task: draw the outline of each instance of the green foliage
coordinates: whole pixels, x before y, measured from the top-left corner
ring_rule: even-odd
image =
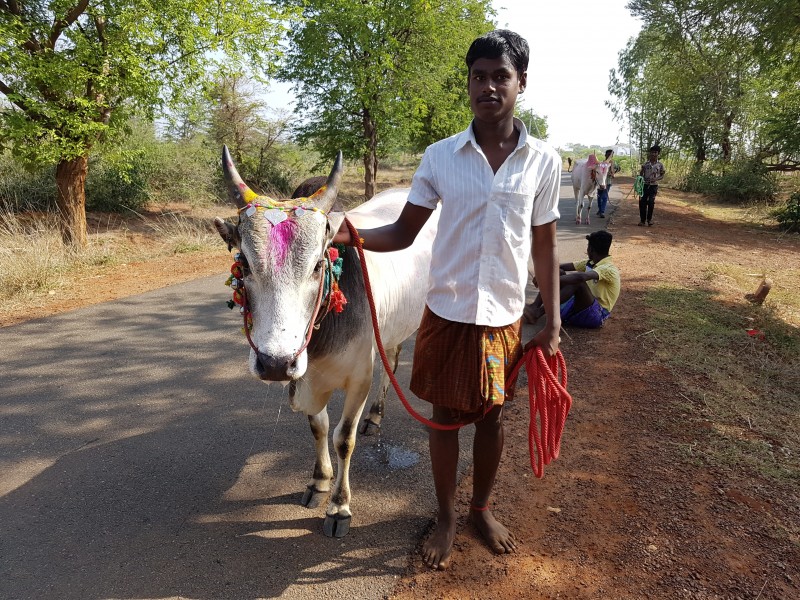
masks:
[[[789,198],[785,204],[774,210],[772,214],[776,219],[782,229],[792,232],[800,232],[800,192],[794,192]]]
[[[53,167],[29,169],[13,159],[8,152],[0,154],[3,167],[0,171],[0,211],[18,212],[22,210],[45,211],[52,209],[55,204],[54,200],[56,191],[53,171]]]
[[[66,165],[74,160],[81,168],[57,170],[62,196],[58,197],[64,242],[79,246],[86,244],[83,215],[86,206],[83,184],[85,162],[94,146],[126,124],[130,115],[137,114],[152,118],[160,107],[193,92],[224,56],[234,61],[246,58],[253,71],[264,74],[273,70],[283,29],[282,19],[294,12],[266,0],[168,0],[155,4],[147,0],[126,0],[122,2],[51,2],[47,0],[32,0],[24,2],[0,2],[0,91],[7,103],[0,105],[0,140],[28,165]],[[130,192],[121,199],[126,202],[139,202],[139,158],[119,156],[103,175],[107,181],[103,190],[118,177],[131,180]],[[112,197],[104,191],[100,195],[109,203]]]
[[[148,202],[147,177],[152,170],[152,158],[143,148],[130,150],[117,150],[90,161],[90,174],[86,182],[86,205],[89,210],[109,211],[140,210]]]
[[[795,6],[768,0],[632,0],[628,5],[632,13],[643,21],[642,31],[620,54],[618,69],[612,70],[609,90],[617,101],[609,104],[617,119],[629,123],[636,146],[643,149],[656,142],[693,157],[699,167],[707,161],[738,162],[755,161],[766,165],[772,170],[792,170],[800,166],[800,89],[796,86],[800,75],[800,14]],[[754,179],[748,176],[742,184],[749,185]],[[758,190],[741,190],[740,195]],[[693,176],[702,180],[703,174],[697,173]]]
[[[727,170],[720,173],[715,172],[708,168],[703,169],[697,168],[690,170],[681,188],[688,191],[714,195],[722,201],[740,204],[755,202],[768,202],[773,200],[777,190],[777,183],[775,179],[762,164],[750,161],[744,161],[732,164]]]
[[[297,112],[303,119],[298,129],[300,142],[313,145],[322,157],[333,157],[340,148],[347,159],[364,161],[366,188],[378,165],[378,157],[410,145],[418,149],[465,126],[469,122],[464,57],[472,39],[493,28],[487,16],[493,14],[489,0],[453,0],[386,2],[371,0],[356,3],[345,0],[309,0],[296,3],[305,20],[291,27],[290,45],[282,78],[296,83]]]
[[[518,104],[515,111],[516,117],[522,120],[525,124],[528,130],[529,134],[538,139],[546,141],[548,137],[548,130],[547,117],[536,114],[531,108],[522,108]]]

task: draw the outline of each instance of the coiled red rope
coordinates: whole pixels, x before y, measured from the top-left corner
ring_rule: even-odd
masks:
[[[513,368],[507,383],[516,381],[520,370],[524,366],[528,375],[530,421],[529,426],[529,450],[532,469],[537,478],[543,477],[544,467],[559,456],[561,439],[566,419],[572,404],[572,396],[566,391],[567,379],[566,363],[560,351],[547,360],[540,347],[536,346],[526,351]],[[365,289],[369,303],[376,343],[384,367],[400,400],[410,415],[424,425],[439,430],[454,430],[463,427],[464,423],[446,424],[436,423],[416,412],[406,398],[390,366],[380,335],[378,320],[361,238],[351,222],[345,219],[349,232],[360,257]]]

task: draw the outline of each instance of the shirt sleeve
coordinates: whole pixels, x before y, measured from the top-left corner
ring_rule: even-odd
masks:
[[[407,201],[412,204],[431,209],[436,209],[439,201],[439,195],[435,187],[435,180],[430,148],[428,148],[423,155],[420,165],[413,176],[412,180],[411,189],[408,196]]]
[[[561,173],[561,163],[560,158],[552,152],[547,152],[543,158],[542,175],[542,181],[535,195],[532,219],[532,226],[544,225],[560,218],[558,207]]]
[[[573,262],[573,267],[575,271],[579,271],[584,272],[586,271],[586,265],[588,261],[586,260],[583,260],[579,261]]]

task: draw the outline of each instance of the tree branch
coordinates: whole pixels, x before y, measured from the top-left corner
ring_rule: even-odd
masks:
[[[54,20],[49,39],[49,48],[53,49],[63,30],[67,28],[74,23],[77,18],[84,13],[89,4],[89,0],[78,0],[78,2],[67,14],[63,19]]]

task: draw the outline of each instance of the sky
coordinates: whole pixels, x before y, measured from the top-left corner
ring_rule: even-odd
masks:
[[[494,0],[493,5],[497,11],[496,21],[498,27],[512,29],[527,39],[530,47],[530,58],[528,72],[528,87],[520,98],[523,108],[532,108],[536,114],[548,117],[548,142],[554,146],[564,148],[572,143],[610,147],[628,142],[628,129],[616,121],[604,102],[611,99],[608,89],[609,71],[617,66],[618,54],[626,45],[629,39],[637,35],[641,27],[641,22],[632,17],[625,7],[627,0],[573,0],[553,2],[538,0]],[[272,84],[266,99],[274,108],[291,108],[290,84]]]

